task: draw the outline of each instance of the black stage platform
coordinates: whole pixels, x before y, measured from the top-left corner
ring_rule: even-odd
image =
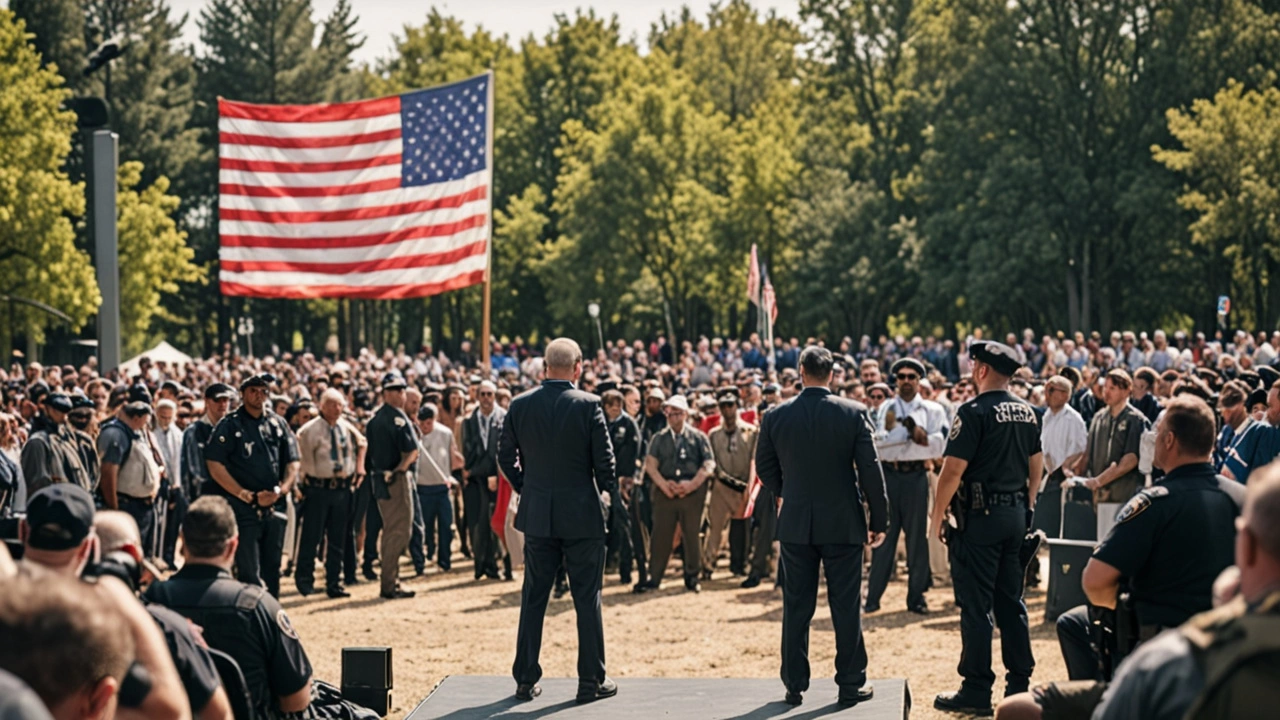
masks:
[[[869,720],[901,720],[908,717],[911,697],[905,679],[874,680],[874,700],[847,709],[838,705],[835,681],[826,678],[812,684],[801,706],[790,706],[783,702],[784,688],[778,679],[628,678],[616,678],[620,688],[617,697],[582,705],[575,704],[576,679],[561,678],[543,679],[541,696],[530,702],[517,702],[514,697],[515,683],[509,676],[451,676],[445,678],[405,720],[477,720],[483,718],[502,718],[508,720],[531,720],[537,718],[607,718],[611,720],[807,720],[813,718],[857,718]]]

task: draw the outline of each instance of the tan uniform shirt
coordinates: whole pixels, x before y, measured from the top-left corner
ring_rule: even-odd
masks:
[[[367,447],[367,440],[346,417],[339,418],[337,425],[332,427],[322,416],[317,416],[304,425],[298,432],[298,442],[301,472],[305,476],[324,479],[352,477],[357,471],[357,461],[360,449]],[[338,442],[336,463],[333,443],[335,436]]]
[[[731,433],[722,425],[713,428],[708,435],[716,465],[715,475],[724,484],[738,491],[745,490],[750,480],[751,464],[754,458],[758,432],[756,427],[739,420]]]

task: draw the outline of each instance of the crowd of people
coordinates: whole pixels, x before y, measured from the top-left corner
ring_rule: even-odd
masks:
[[[127,699],[128,663],[84,670],[97,679],[82,686],[34,684],[27,677],[60,657],[6,658],[0,667],[27,681],[55,716],[95,717],[117,703],[152,717],[227,717],[231,703],[213,671],[208,649],[227,653],[240,665],[251,703],[265,714],[361,711],[324,695],[277,599],[285,577],[302,593],[347,598],[350,584],[379,580],[381,597],[391,600],[415,595],[400,567],[405,554],[414,575],[453,571],[458,558],[470,558],[475,580],[512,581],[523,563],[522,534],[513,526],[520,498],[501,469],[505,412],[514,397],[537,385],[546,370],[538,346],[518,340],[492,343],[488,368],[465,341],[455,354],[364,349],[347,359],[294,352],[244,358],[232,350],[178,367],[142,358],[135,373],[30,363],[0,374],[0,517],[13,548],[26,547],[25,565],[44,564],[70,579],[114,552],[136,577],[155,578],[145,596],[162,631],[164,607],[206,625],[205,641],[167,644],[174,657],[164,663],[154,633],[132,606],[98,622],[78,616],[67,632],[86,633],[148,667],[152,693]],[[609,342],[585,359],[578,387],[600,396],[615,460],[617,489],[606,493],[607,572],[639,594],[656,591],[673,572],[692,593],[723,568],[745,588],[779,580],[776,501],[754,472],[760,421],[772,408],[801,393],[801,348],[827,344],[835,359],[828,388],[867,410],[888,495],[887,541],[870,554],[863,610],[874,613],[905,549],[908,611],[927,614],[926,592],[948,582],[949,554],[934,529],[944,508],[933,507],[946,446],[959,434],[958,409],[978,395],[970,349],[982,331],[956,341],[916,337],[844,338],[837,342],[778,338],[770,349],[757,338]],[[1065,536],[1067,502],[1087,505],[1094,523],[1087,538],[1103,543],[1161,493],[1151,493],[1156,420],[1185,395],[1212,409],[1212,469],[1241,483],[1280,454],[1280,334],[1096,333],[1037,335],[1030,329],[1004,338],[1015,363],[1008,389],[1032,407],[1043,444],[1043,478],[1033,525],[1051,536]],[[76,591],[22,579],[0,594],[0,620],[7,628],[36,612],[76,614],[94,592],[122,592],[110,582]],[[1221,541],[1194,583],[1194,596],[1147,625],[1152,630],[1176,627],[1212,605],[1204,579],[1233,564]],[[1058,622],[1073,681],[1090,676],[1088,618],[1075,613]],[[281,660],[270,666],[238,640],[252,626]],[[1170,585],[1146,575],[1133,594],[1159,607]],[[1110,567],[1137,573],[1150,558],[1130,558],[1130,543],[1106,557]],[[61,715],[54,706],[72,696],[85,713]],[[563,567],[555,583],[557,597],[570,591]],[[194,600],[202,594],[221,597],[218,608]],[[103,623],[132,628],[132,633],[106,632]]]

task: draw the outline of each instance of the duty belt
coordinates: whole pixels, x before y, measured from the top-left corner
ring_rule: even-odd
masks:
[[[916,472],[925,469],[925,462],[921,460],[914,460],[910,461],[882,461],[882,466],[899,473]]]
[[[140,504],[144,506],[150,506],[154,504],[156,498],[150,497],[146,497],[146,498],[128,495],[121,493],[117,493],[118,498],[118,502],[122,502],[126,501]]]
[[[993,507],[1025,507],[1027,503],[1027,493],[1023,491],[1010,493],[985,491],[981,493],[974,493],[970,499],[969,510],[981,510]]]
[[[348,476],[340,478],[321,478],[308,475],[303,478],[302,486],[308,488],[338,490],[339,489],[350,489],[354,476]]]

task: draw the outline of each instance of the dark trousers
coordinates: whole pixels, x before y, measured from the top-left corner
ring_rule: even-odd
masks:
[[[426,556],[425,551],[425,529],[419,494],[416,491],[416,484],[412,493],[413,515],[409,547],[410,556],[415,569],[420,574],[424,572]]]
[[[459,537],[460,549],[464,556],[471,557],[470,544],[466,511],[466,503],[465,494],[462,488],[466,486],[461,470],[455,470],[451,473],[458,484],[455,489],[451,490],[451,494],[457,494],[454,503],[454,521]]]
[[[464,501],[471,544],[471,549],[474,560],[476,577],[489,573],[497,574],[497,551],[495,539],[490,523],[495,495],[488,490],[486,478],[470,478],[464,489]]]
[[[1070,680],[1097,680],[1099,673],[1099,658],[1091,642],[1091,630],[1087,607],[1082,605],[1072,609],[1059,616],[1056,622],[1056,628],[1060,646]]]
[[[601,596],[605,554],[604,538],[565,539],[525,536],[525,566],[516,655],[513,667],[513,675],[517,683],[536,683],[543,675],[539,664],[544,618],[557,571],[562,563],[567,571],[577,619],[577,631],[579,648],[577,670],[580,681],[597,683],[605,680],[605,652],[602,619]]]
[[[424,532],[428,557],[436,556],[438,566],[443,570],[449,570],[451,566],[451,554],[453,513],[449,487],[444,485],[425,486],[419,484],[417,491],[422,513]]]
[[[162,541],[162,558],[170,567],[174,566],[177,539],[186,517],[189,504],[187,497],[182,490],[178,489],[172,492],[170,500],[167,506],[167,514]]]
[[[732,575],[745,575],[747,542],[749,519],[734,518],[730,520],[729,531],[729,541],[730,555],[729,566]]]
[[[781,678],[788,691],[803,692],[809,688],[810,670],[808,652],[810,624],[815,611],[819,586],[819,563],[823,566],[827,582],[828,596],[836,642],[836,682],[842,688],[859,688],[865,684],[868,660],[862,634],[860,611],[863,548],[862,544],[817,545],[783,542],[781,548],[783,562],[787,568],[783,584],[783,606]]]
[[[1061,538],[1062,496],[1062,481],[1065,476],[1062,470],[1058,469],[1047,477],[1035,507],[1032,529],[1043,530],[1048,538]]]
[[[134,518],[138,526],[144,552],[149,554],[155,540],[156,510],[154,501],[135,498],[123,495],[118,495],[118,505],[119,509]]]
[[[924,602],[924,593],[928,589],[931,578],[927,539],[929,481],[924,469],[908,472],[898,472],[885,466],[884,473],[889,505],[888,525],[885,542],[873,551],[868,583],[867,607],[878,606],[893,569],[900,533],[905,535],[908,570],[907,606],[911,607]]]
[[[365,482],[350,494],[347,518],[347,535],[343,554],[344,576],[347,583],[352,584],[358,581],[357,571],[359,567],[359,561],[357,557],[357,542],[360,525],[367,518],[371,505],[376,513],[376,503],[372,503],[371,482],[367,477]]]
[[[761,488],[753,510],[753,522],[755,526],[751,544],[752,552],[750,574],[762,578],[770,577],[770,566],[769,561],[776,533],[777,515],[777,506],[773,496],[767,489]]]
[[[649,579],[648,570],[648,550],[650,541],[649,506],[649,484],[644,484],[631,487],[630,502],[627,508],[630,521],[631,543],[637,574],[637,583],[647,583]]]
[[[963,678],[961,692],[980,700],[989,698],[995,679],[991,666],[991,647],[994,625],[1000,628],[1007,694],[1027,691],[1034,664],[1030,643],[1027,613],[1023,598],[1023,568],[1019,560],[1019,551],[1026,532],[1025,508],[1019,507],[994,507],[983,513],[969,513],[966,530],[951,540],[950,546],[953,586],[961,614],[960,622],[962,650],[958,671]]]
[[[630,524],[630,514],[618,491],[613,491],[611,495],[611,503],[609,511],[609,525],[607,545],[607,557],[616,555],[620,577],[625,581],[630,581],[634,556],[632,543],[633,539]]]
[[[279,598],[280,572],[286,523],[286,519],[276,514],[276,508],[265,508],[259,509],[238,501],[232,501],[238,529],[239,543],[235,556],[236,578],[243,583],[264,586],[273,597]],[[278,510],[283,515],[283,502]]]
[[[350,490],[309,487],[304,489],[305,499],[302,510],[300,538],[295,570],[295,582],[298,589],[309,591],[314,588],[314,569],[317,552],[322,538],[326,541],[325,568],[326,586],[331,589],[339,587],[342,576],[342,563],[346,548]]]

